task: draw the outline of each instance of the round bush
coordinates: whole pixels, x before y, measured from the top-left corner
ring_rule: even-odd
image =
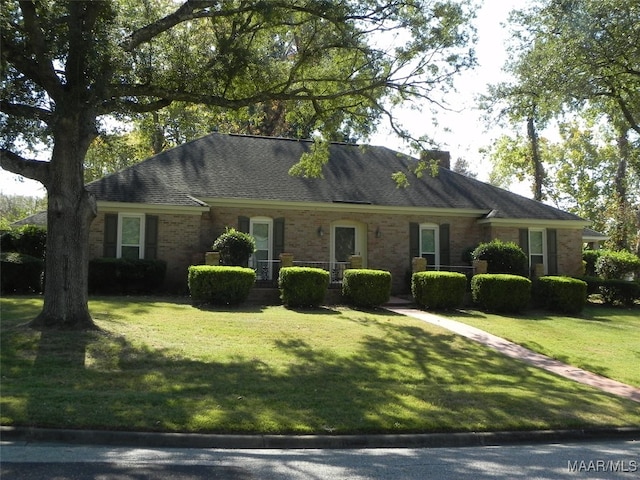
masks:
[[[324,300],[329,285],[330,277],[329,272],[319,268],[303,267],[286,267],[280,269],[278,283],[280,291],[280,298],[286,306],[293,307],[318,307]]]
[[[227,230],[215,240],[212,249],[219,252],[222,265],[229,266],[234,266],[247,267],[250,256],[255,252],[256,247],[254,238],[248,234],[238,231],[233,228],[227,228]]]
[[[602,251],[595,264],[596,273],[601,277],[607,279],[622,279],[636,272],[640,271],[640,258],[632,253],[625,251]]]
[[[378,306],[388,302],[391,290],[391,273],[387,271],[367,269],[346,269],[343,276],[342,294],[348,303],[357,307],[369,308]]]
[[[427,272],[419,272],[413,274],[412,279],[411,291],[415,301],[421,307],[435,309],[452,309],[460,307],[463,304],[467,281],[465,274],[450,272],[445,272],[429,271]]]
[[[576,314],[581,312],[586,302],[587,294],[587,283],[583,281],[573,278],[561,276],[548,276],[539,278],[536,282],[535,291],[536,303],[549,310],[563,313]]]
[[[473,277],[471,284],[473,301],[483,310],[496,312],[515,313],[520,312],[528,307],[531,299],[531,281],[524,277],[515,275],[503,274],[481,274]]]
[[[253,269],[240,267],[201,265],[189,267],[188,278],[188,284],[191,296],[194,304],[200,304],[207,303],[221,305],[231,305],[238,304],[246,300],[255,281],[256,275]]]
[[[516,244],[512,242],[502,242],[498,238],[488,243],[482,243],[473,251],[473,260],[483,260],[487,261],[487,273],[506,274],[521,275],[526,276],[527,272],[528,259],[523,250]]]

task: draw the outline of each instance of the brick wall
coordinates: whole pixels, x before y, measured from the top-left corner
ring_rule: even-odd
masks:
[[[462,256],[465,251],[481,242],[497,238],[518,243],[518,228],[479,226],[474,218],[449,216],[369,213],[345,210],[338,212],[250,207],[252,208],[217,207],[202,215],[159,214],[159,231],[158,258],[167,261],[167,287],[175,291],[186,291],[187,266],[204,262],[204,253],[210,250],[215,239],[228,227],[238,227],[238,216],[253,217],[285,218],[285,252],[293,254],[295,260],[330,262],[331,224],[340,221],[358,222],[366,233],[364,258],[366,267],[391,271],[394,293],[407,290],[407,275],[411,268],[409,249],[409,223],[450,224],[450,257],[452,265],[463,265]],[[576,274],[581,272],[581,229],[558,229],[558,268],[560,274]],[[103,256],[104,213],[100,213],[92,224],[90,235],[90,258]],[[319,226],[325,235],[317,235]]]

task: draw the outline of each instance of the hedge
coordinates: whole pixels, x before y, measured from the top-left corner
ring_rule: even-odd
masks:
[[[42,276],[44,268],[44,262],[41,258],[37,258],[32,256],[15,252],[0,253],[0,291],[3,293],[29,293],[42,291]]]
[[[573,278],[561,276],[547,276],[538,278],[534,285],[536,304],[546,309],[556,312],[576,314],[581,312],[586,302],[587,296],[587,283],[583,281]]]
[[[632,253],[625,251],[612,251],[604,250],[598,257],[595,263],[595,271],[598,276],[607,279],[623,279],[628,276],[640,271],[640,258]]]
[[[530,280],[521,276],[505,274],[481,274],[473,277],[471,285],[473,301],[483,310],[495,312],[516,313],[521,312],[529,306],[531,298],[531,288],[532,284]]]
[[[323,303],[330,281],[330,273],[322,269],[309,267],[286,267],[280,269],[278,283],[280,291],[280,298],[285,305],[291,307],[317,307]]]
[[[379,306],[389,301],[391,290],[391,273],[387,271],[368,269],[346,269],[343,275],[342,294],[347,303],[357,307],[369,308]]]
[[[427,271],[414,273],[412,276],[411,291],[415,301],[421,307],[435,309],[452,309],[460,307],[463,303],[467,283],[467,279],[465,275],[460,273],[450,272]]]
[[[188,274],[188,287],[194,304],[234,305],[241,303],[246,300],[255,282],[256,275],[253,269],[243,267],[231,266],[198,265],[189,267]]]
[[[89,293],[116,294],[155,293],[163,287],[166,271],[166,262],[158,260],[130,259],[105,257],[93,259],[89,262],[88,285]]]

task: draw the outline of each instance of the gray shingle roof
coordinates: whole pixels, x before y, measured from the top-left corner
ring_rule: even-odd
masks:
[[[101,201],[144,203],[170,205],[203,205],[199,199],[216,198],[231,198],[307,202],[351,202],[385,206],[429,207],[434,208],[483,210],[494,218],[521,218],[559,220],[582,220],[577,216],[442,168],[436,177],[427,172],[420,178],[409,176],[410,184],[409,188],[399,188],[391,176],[393,172],[404,171],[416,160],[384,147],[351,145],[335,143],[329,146],[330,158],[323,171],[324,179],[292,177],[287,172],[312,145],[311,141],[214,133],[154,156],[136,165],[89,184],[87,188]]]

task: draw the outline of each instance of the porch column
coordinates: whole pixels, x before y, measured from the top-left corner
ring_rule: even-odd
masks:
[[[414,257],[412,260],[412,273],[423,272],[421,271],[426,271],[427,265],[427,259],[422,257]]]
[[[206,252],[205,257],[205,264],[208,265],[220,265],[220,253],[218,252]]]
[[[281,264],[281,268],[290,267],[292,267],[294,259],[293,254],[289,253],[280,253],[279,257]]]
[[[349,268],[352,269],[359,269],[363,268],[363,260],[362,256],[358,255],[351,255],[349,258],[350,265]]]

